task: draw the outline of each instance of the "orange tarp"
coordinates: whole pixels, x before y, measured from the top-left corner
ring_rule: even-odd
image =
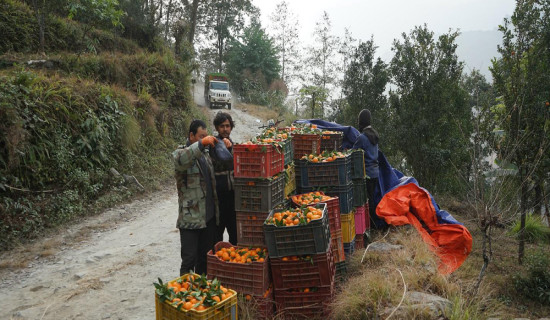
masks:
[[[376,210],[376,214],[384,219],[388,224],[395,225],[399,225],[412,224],[420,233],[423,239],[430,247],[440,259],[439,271],[444,274],[449,274],[455,271],[465,260],[471,251],[472,245],[472,238],[467,228],[459,224],[441,224],[437,221],[436,210],[432,202],[430,194],[425,190],[413,183],[409,183],[386,193],[378,205]]]

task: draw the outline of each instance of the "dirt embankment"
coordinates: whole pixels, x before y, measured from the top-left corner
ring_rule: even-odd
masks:
[[[39,240],[32,245],[33,249],[23,248],[4,253],[0,258],[0,319],[149,319],[155,319],[154,288],[152,284],[159,278],[169,280],[178,276],[180,260],[180,246],[179,233],[175,226],[177,215],[177,196],[175,186],[170,183],[162,190],[130,203],[118,206],[78,224],[67,227],[54,236]],[[236,107],[228,111],[235,120],[236,126],[231,136],[235,142],[244,142],[259,133],[259,127],[263,122]],[[7,267],[17,265],[20,261],[27,261],[26,266],[16,269]],[[219,110],[205,110],[212,118]]]

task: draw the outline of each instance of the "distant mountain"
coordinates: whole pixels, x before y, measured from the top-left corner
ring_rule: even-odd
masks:
[[[462,32],[456,41],[457,45],[457,52],[459,59],[465,62],[465,68],[464,72],[468,73],[475,68],[479,70],[486,77],[488,82],[492,82],[492,76],[489,70],[491,65],[491,61],[494,57],[498,57],[497,46],[502,43],[502,33],[496,29],[491,31],[470,31]]]

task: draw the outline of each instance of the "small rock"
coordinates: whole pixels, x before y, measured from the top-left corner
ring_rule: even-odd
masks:
[[[84,272],[78,272],[80,273],[75,273],[73,277],[76,281],[77,280],[81,279],[86,276],[86,273]]]
[[[384,252],[388,251],[397,250],[403,249],[403,246],[399,245],[394,245],[386,243],[380,242],[376,242],[369,245],[369,251],[375,251]]]

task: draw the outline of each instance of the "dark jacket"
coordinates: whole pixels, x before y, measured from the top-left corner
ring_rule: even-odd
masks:
[[[369,178],[378,178],[379,171],[378,162],[378,144],[372,144],[364,132],[358,136],[358,137],[352,149],[360,149],[364,150],[365,166],[366,173]]]
[[[218,194],[229,192],[234,190],[234,167],[233,158],[229,161],[221,161],[217,158],[215,154],[212,154],[212,161],[214,169],[216,181],[216,189]],[[233,154],[233,148],[231,147],[227,149]],[[221,137],[217,137],[222,144]],[[233,144],[233,142],[230,138],[231,143]]]

